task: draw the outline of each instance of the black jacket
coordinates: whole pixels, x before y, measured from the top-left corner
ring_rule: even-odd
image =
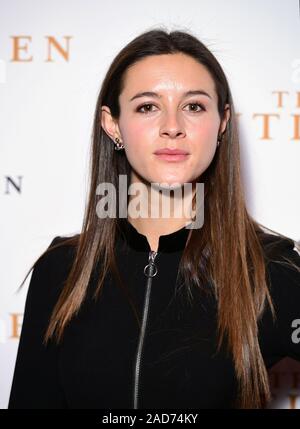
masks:
[[[140,330],[124,290],[118,287],[108,275],[98,302],[91,299],[97,276],[93,276],[89,286],[89,294],[78,314],[67,327],[61,345],[57,346],[51,342],[45,347],[42,340],[52,310],[71,266],[74,251],[69,245],[55,249],[39,261],[33,271],[27,296],[23,324],[9,403],[9,408],[163,408],[233,408],[237,392],[233,361],[224,348],[216,355],[216,302],[211,295],[195,291],[192,306],[181,288],[175,295],[175,285],[178,266],[189,230],[185,228],[160,237],[158,252],[154,260],[155,266],[145,267],[149,264],[152,254],[146,237],[138,232],[129,222],[125,221],[124,236],[119,234],[116,245],[116,255],[119,269],[132,294],[143,321]],[[259,340],[265,364],[269,368],[285,356],[300,360],[300,342],[292,341],[292,321],[300,318],[300,273],[272,262],[268,267],[271,278],[271,293],[277,313],[277,321],[273,324],[270,311],[268,306],[259,325]],[[279,255],[289,255],[300,266],[300,258],[291,241],[283,240],[279,247]],[[150,278],[144,274],[151,273],[151,269],[157,269],[157,274]],[[272,241],[272,235],[264,234],[264,242]],[[50,246],[63,238],[57,236]]]

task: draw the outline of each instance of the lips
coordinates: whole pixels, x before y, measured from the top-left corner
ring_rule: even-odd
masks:
[[[157,155],[188,155],[189,153],[187,151],[178,149],[171,149],[165,148],[163,149],[158,150],[154,153]]]
[[[184,161],[189,158],[189,154],[187,151],[179,149],[171,149],[165,148],[156,151],[155,154],[159,160],[166,162],[175,162]]]

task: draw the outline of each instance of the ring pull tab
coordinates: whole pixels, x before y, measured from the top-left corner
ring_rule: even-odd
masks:
[[[153,277],[157,274],[158,270],[156,265],[155,265],[154,261],[156,257],[158,252],[154,251],[150,251],[149,254],[149,262],[144,268],[144,274],[148,277]]]
[[[154,277],[156,275],[158,271],[156,265],[153,263],[151,263],[149,264],[144,267],[144,274],[148,277]]]

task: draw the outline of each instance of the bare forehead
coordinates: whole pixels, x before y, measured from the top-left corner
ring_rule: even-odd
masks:
[[[160,89],[164,90],[173,89],[184,90],[188,91],[190,88],[199,86],[211,92],[211,96],[215,95],[214,86],[214,82],[206,67],[193,58],[183,53],[177,53],[175,54],[166,54],[149,56],[144,58],[133,65],[127,70],[124,76],[124,87],[122,92],[128,95],[133,94],[133,92]]]

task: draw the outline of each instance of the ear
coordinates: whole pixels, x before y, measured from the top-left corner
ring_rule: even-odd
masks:
[[[102,127],[108,136],[114,141],[117,136],[121,141],[120,129],[119,131],[118,122],[114,119],[108,106],[103,105],[101,108],[101,119],[100,117]]]
[[[224,108],[223,119],[222,117],[219,131],[219,135],[220,133],[221,135],[225,132],[227,124],[230,118],[231,113],[230,110],[230,105],[227,103]]]

